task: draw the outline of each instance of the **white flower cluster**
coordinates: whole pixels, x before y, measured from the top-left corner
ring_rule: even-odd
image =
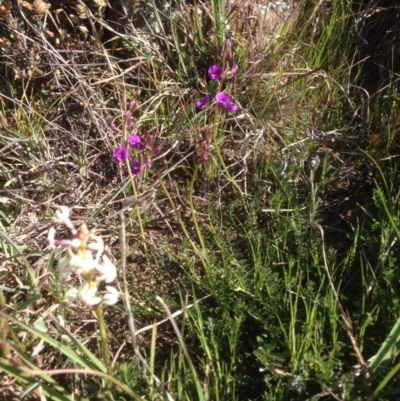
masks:
[[[84,224],[77,230],[69,218],[70,212],[69,208],[63,206],[56,213],[55,222],[64,224],[72,235],[73,239],[55,239],[56,230],[52,227],[49,232],[48,238],[51,247],[55,248],[61,246],[67,248],[67,255],[60,259],[57,266],[62,283],[70,278],[71,274],[75,274],[80,278],[81,282],[80,286],[69,288],[66,292],[65,297],[67,301],[72,302],[78,300],[84,301],[87,305],[114,305],[118,300],[119,294],[117,289],[111,286],[106,286],[106,291],[101,293],[98,290],[98,285],[102,282],[109,284],[115,280],[117,271],[115,266],[107,256],[103,255],[104,249],[104,243],[101,237],[94,235]]]

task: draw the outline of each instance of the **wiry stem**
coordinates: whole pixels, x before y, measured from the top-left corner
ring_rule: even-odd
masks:
[[[192,218],[195,226],[196,232],[200,242],[202,248],[205,253],[206,249],[204,242],[198,223],[196,213],[193,202],[193,192],[194,184],[198,171],[200,165],[201,164],[197,163],[191,179],[189,193],[189,200]]]

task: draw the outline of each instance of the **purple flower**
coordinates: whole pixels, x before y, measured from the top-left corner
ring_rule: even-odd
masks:
[[[135,160],[131,162],[131,168],[132,174],[136,175],[140,173],[142,168],[141,167],[141,163],[139,161]]]
[[[226,60],[228,60],[232,59],[233,55],[232,54],[231,47],[232,43],[230,38],[227,38],[224,43],[219,49],[218,52],[224,56],[225,56]]]
[[[235,64],[231,67],[230,72],[232,74],[233,74],[229,80],[230,83],[235,83],[237,82],[237,78],[236,73],[238,70],[238,64]]]
[[[155,152],[156,154],[160,154],[162,150],[162,146],[160,145],[156,147]]]
[[[153,164],[152,161],[153,160],[148,159],[146,162],[146,167],[149,169],[151,169]]]
[[[21,362],[21,360],[19,356],[18,355],[14,355],[12,356],[11,357],[11,362],[15,365],[19,365]]]
[[[128,109],[127,109],[124,114],[125,119],[128,123],[128,124],[130,127],[134,125],[135,123],[135,121],[131,114],[131,111]]]
[[[213,65],[208,69],[208,73],[209,77],[212,81],[216,81],[217,80],[222,76],[223,72],[223,70],[221,66],[217,65]]]
[[[135,100],[134,100],[130,102],[129,109],[133,111],[138,109],[140,105],[139,106],[139,102]]]
[[[128,159],[129,155],[129,151],[126,148],[122,147],[118,147],[118,148],[114,150],[113,155],[117,162],[122,162]]]
[[[231,113],[235,112],[237,109],[237,105],[233,104],[231,100],[231,96],[228,94],[224,92],[218,92],[215,98],[217,105],[222,109],[223,109]]]
[[[224,108],[226,108],[231,102],[231,96],[227,94],[224,92],[218,92],[215,98],[217,103],[219,107]]]
[[[130,146],[136,149],[140,149],[141,147],[141,137],[137,135],[132,135],[128,138],[128,142]]]
[[[208,150],[205,150],[201,155],[202,162],[203,161],[208,161],[208,157],[209,153]]]
[[[112,131],[116,131],[117,129],[117,127],[114,121],[110,121],[112,122],[109,124],[109,128],[110,127]]]
[[[195,103],[196,108],[201,110],[204,109],[211,99],[211,97],[209,96],[205,96]]]

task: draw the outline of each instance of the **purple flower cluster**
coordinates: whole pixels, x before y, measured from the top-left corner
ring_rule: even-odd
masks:
[[[116,161],[120,163],[125,161],[129,159],[130,153],[128,149],[128,146],[144,154],[146,161],[143,165],[139,160],[132,160],[130,164],[132,174],[136,175],[141,173],[144,168],[152,169],[152,155],[161,153],[162,147],[158,146],[154,147],[154,137],[149,131],[145,131],[144,135],[140,136],[136,134],[132,135],[128,138],[127,143],[127,147],[119,147],[114,150],[113,155]]]
[[[130,158],[131,150],[134,150],[135,157],[140,156],[140,161],[136,159],[131,161],[130,166],[132,174],[136,175],[141,173],[145,168],[152,169],[152,156],[161,152],[163,147],[159,146],[155,146],[155,136],[148,131],[145,131],[143,135],[135,134],[129,135],[126,146],[120,146],[115,149],[113,153],[113,157],[118,163],[122,163]],[[123,115],[123,129],[134,127],[136,122],[132,114],[139,109],[140,105],[138,101],[132,100]],[[114,131],[120,131],[114,120],[108,126]]]
[[[237,78],[238,64],[233,64],[231,68],[224,73],[224,69],[220,65],[216,64],[211,66],[208,70],[208,76],[211,81],[216,81],[221,78],[226,78],[229,82],[233,84],[237,82]],[[230,113],[236,112],[238,108],[233,102],[232,104],[232,99],[230,95],[223,91],[216,93],[215,100],[218,107]],[[224,61],[232,59],[231,41],[228,37],[220,50]],[[211,100],[211,96],[203,96],[200,100],[196,101],[195,106],[198,110],[203,110],[208,104]]]
[[[143,135],[135,134],[129,136],[125,147],[120,146],[115,149],[113,153],[113,157],[118,163],[122,163],[130,158],[130,149],[134,149],[135,156],[141,156],[140,160],[147,160],[143,163],[136,159],[131,161],[130,166],[132,174],[136,175],[141,173],[145,168],[152,169],[152,155],[161,153],[162,147],[154,145],[155,140],[154,135],[147,131],[145,131]],[[131,114],[140,107],[138,101],[132,101],[124,114],[124,126],[131,127],[135,125],[135,121]],[[113,121],[108,125],[114,132],[119,130],[114,121]]]
[[[238,107],[233,103],[232,102],[232,97],[228,94],[224,92],[218,92],[215,97],[216,103],[218,107],[230,113],[232,113],[236,112]],[[197,101],[196,104],[196,108],[201,110],[205,108],[211,99],[210,96],[206,96]]]
[[[221,66],[217,65],[212,65],[208,70],[208,74],[209,78],[213,81],[215,81],[219,79],[223,76],[223,70]],[[233,66],[229,69],[228,70],[225,75],[230,83],[235,83],[237,82],[237,78],[236,73],[238,70],[238,64],[233,64]]]
[[[114,150],[113,155],[116,161],[120,163],[125,161],[129,159],[130,153],[127,147],[122,147],[120,146]],[[142,148],[142,138],[138,135],[135,134],[130,136],[127,141],[127,144],[132,148],[138,150]],[[133,160],[130,164],[132,174],[136,175],[142,172],[142,167],[141,163],[137,160]]]

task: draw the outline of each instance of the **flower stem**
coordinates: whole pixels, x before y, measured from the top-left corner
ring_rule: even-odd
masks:
[[[175,216],[179,223],[181,228],[184,233],[186,238],[189,240],[192,247],[195,252],[199,254],[199,250],[196,245],[191,238],[190,234],[187,230],[178,210],[170,194],[161,177],[158,174],[158,182],[159,182],[164,193],[169,201],[172,208],[174,212]]]
[[[148,254],[146,241],[143,224],[141,216],[141,211],[139,206],[136,206],[137,210],[138,223],[139,225],[140,232],[142,239],[142,243],[145,250],[146,257],[147,259]],[[138,198],[137,193],[136,184],[133,176],[128,162],[127,161],[127,165],[130,178],[131,181],[134,200],[137,201]]]
[[[93,307],[96,314],[100,331],[102,350],[102,356],[106,366],[107,372],[110,376],[113,376],[113,372],[112,370],[107,339],[107,332],[103,314],[102,306],[99,304]]]
[[[200,230],[199,227],[193,202],[193,192],[194,184],[198,171],[200,165],[201,164],[197,163],[191,179],[189,191],[189,200],[192,218],[195,226],[196,232],[200,242],[202,248],[205,253],[206,249],[202,235]]]
[[[233,177],[231,175],[223,159],[218,142],[218,128],[221,121],[221,115],[220,111],[218,107],[214,107],[214,116],[212,126],[212,139],[217,155],[219,161],[224,172],[229,180],[240,195],[242,197],[246,211],[250,210],[248,206],[247,200],[240,187]],[[221,90],[221,83],[219,83],[218,92]]]

